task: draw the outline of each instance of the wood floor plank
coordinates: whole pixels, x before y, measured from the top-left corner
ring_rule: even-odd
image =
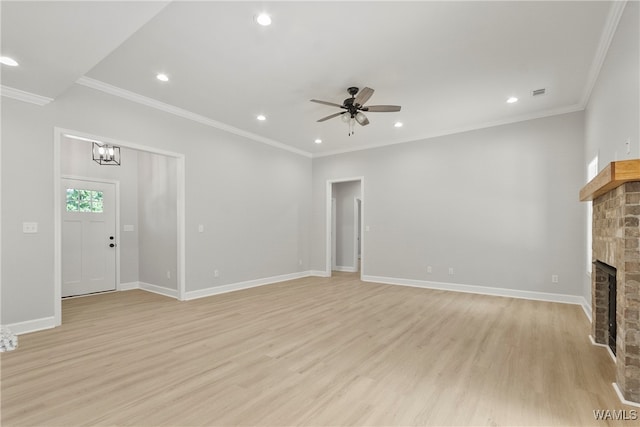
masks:
[[[620,403],[610,385],[615,379],[614,366],[605,349],[590,345],[588,322],[579,306],[360,282],[355,274],[337,273],[331,278],[307,278],[185,302],[138,290],[63,300],[63,325],[55,329],[21,336],[18,350],[1,354],[1,425],[248,425],[271,426],[294,425],[476,425],[499,426],[530,425],[630,425],[628,421],[596,421],[592,412],[597,409],[636,411]]]

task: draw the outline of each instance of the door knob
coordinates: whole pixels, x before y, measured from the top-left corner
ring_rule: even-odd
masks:
[[[108,246],[112,248],[116,246],[116,244],[112,243]]]
[[[114,236],[110,236],[109,238],[110,240],[114,240]]]

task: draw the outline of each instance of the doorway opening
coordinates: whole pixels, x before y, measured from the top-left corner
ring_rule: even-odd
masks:
[[[183,300],[185,296],[185,176],[184,155],[67,129],[54,128],[54,241],[54,311],[55,327],[62,324],[62,297],[106,291],[133,289],[137,287]],[[148,267],[138,255],[138,248],[142,252],[142,240],[151,250],[161,247],[160,252],[148,253],[148,259],[164,256],[165,265],[171,264],[173,268],[161,271],[164,286],[171,280],[172,284],[169,288],[142,282],[138,273]],[[94,141],[118,146],[129,154],[128,162],[124,157],[122,166],[101,166],[91,160],[91,145]],[[165,223],[161,230],[168,230],[161,243],[154,240],[154,235],[144,234],[149,213]],[[115,189],[109,208],[115,210],[115,226],[100,227],[95,221],[105,216],[107,192],[100,185]],[[92,229],[94,238],[87,240],[85,248],[77,237]],[[98,286],[96,291],[87,283],[98,282],[97,278],[110,284]],[[96,262],[87,264],[80,260],[92,256]],[[89,224],[84,232],[79,232],[83,220]],[[98,259],[89,249],[107,257]],[[158,200],[167,202],[164,206],[158,206]],[[121,223],[121,211],[125,220]],[[85,203],[88,196],[90,204]]]
[[[327,180],[326,201],[326,259],[325,276],[331,277],[333,271],[358,273],[361,279],[365,267],[363,226],[364,222],[364,177],[359,177]]]

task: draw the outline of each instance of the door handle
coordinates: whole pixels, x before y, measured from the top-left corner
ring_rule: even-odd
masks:
[[[110,246],[109,247],[113,248],[114,246],[115,248],[116,244],[112,243],[108,245]]]

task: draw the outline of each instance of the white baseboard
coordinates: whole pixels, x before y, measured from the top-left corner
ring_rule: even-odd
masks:
[[[640,407],[640,403],[631,401],[625,399],[621,391],[617,385],[618,384],[614,382],[612,385],[619,399],[622,403],[627,405],[636,407]]]
[[[592,307],[590,303],[583,297],[582,296],[582,301],[581,305],[585,314],[587,317],[590,323],[592,323]]]
[[[613,352],[608,345],[604,344],[597,343],[591,334],[590,336],[589,334],[589,338],[592,344],[592,345],[606,348],[606,351],[607,349],[609,355],[615,364],[616,362],[616,356]]]
[[[318,277],[331,277],[324,271],[316,270],[312,270],[310,271],[309,272],[309,276]]]
[[[363,275],[362,280],[370,282],[423,288],[488,295],[543,301],[582,305],[585,298],[580,296],[517,290],[511,289],[449,283],[384,277],[378,276]]]
[[[140,282],[136,281],[132,282],[122,283],[121,282],[117,288],[118,291],[123,291],[136,289],[140,289]]]
[[[230,284],[198,290],[186,292],[185,300],[189,300],[211,296],[224,293],[256,287],[281,282],[310,276],[314,275],[309,271],[305,271],[258,279],[241,282]]]
[[[174,289],[167,288],[143,282],[139,282],[139,289],[158,294],[178,299],[178,290]]]
[[[343,272],[357,272],[357,268],[356,267],[344,266],[337,266],[333,269],[336,271]]]
[[[3,325],[2,326],[9,329],[14,334],[18,335],[54,328],[55,326],[55,318],[53,317],[49,317],[31,320]]]

